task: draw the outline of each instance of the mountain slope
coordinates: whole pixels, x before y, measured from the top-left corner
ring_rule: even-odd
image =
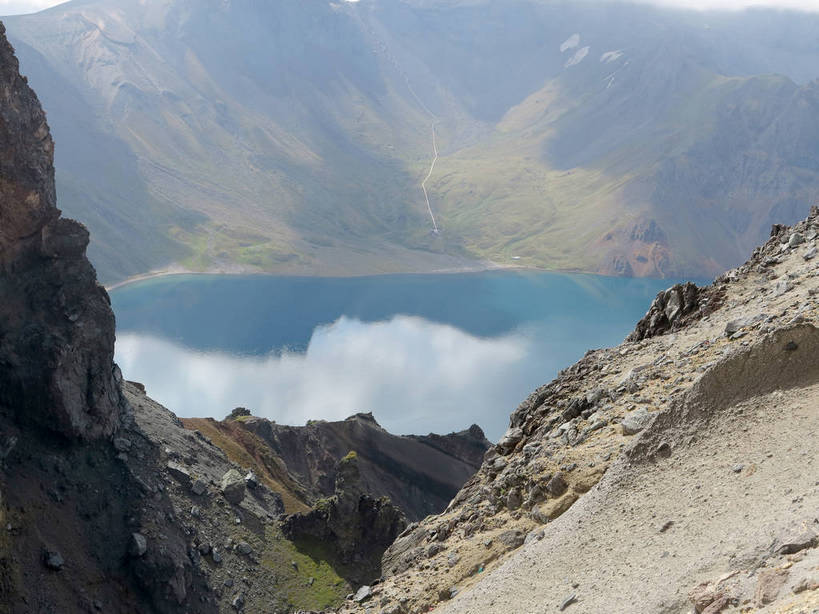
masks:
[[[57,139],[84,154],[58,159],[58,185],[66,210],[88,222],[96,237],[91,251],[104,279],[114,279],[174,262],[188,268],[340,274],[462,267],[472,259],[627,275],[713,274],[740,261],[773,221],[796,221],[796,205],[818,194],[815,109],[818,17],[788,12],[700,13],[615,3],[574,3],[539,0],[302,2],[278,3],[171,0],[74,1],[34,15],[6,19],[33,83],[42,91]],[[427,185],[440,234],[434,234],[420,184],[431,168],[434,129],[439,157]]]
[[[815,508],[819,492],[812,474],[819,452],[816,439],[805,435],[816,428],[817,352],[819,348],[816,247],[819,230],[819,208],[813,207],[809,217],[790,228],[775,224],[769,240],[745,264],[722,275],[710,287],[676,286],[659,294],[629,339],[617,347],[595,350],[532,393],[511,416],[509,432],[487,454],[481,468],[441,515],[429,517],[399,537],[383,556],[386,581],[373,588],[373,599],[388,611],[416,613],[435,607],[442,612],[546,611],[689,612],[694,605],[697,612],[808,612],[819,600],[819,581],[815,573],[819,555]],[[361,612],[367,604],[348,604],[342,612]]]

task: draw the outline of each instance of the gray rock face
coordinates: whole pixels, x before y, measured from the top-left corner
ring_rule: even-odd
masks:
[[[0,367],[0,402],[15,409],[20,420],[32,422],[71,438],[93,439],[110,435],[119,425],[125,407],[113,362],[114,317],[106,290],[97,284],[95,270],[85,256],[89,238],[86,228],[74,220],[62,219],[56,205],[53,159],[54,145],[39,100],[18,72],[18,63],[5,37],[5,28],[0,26],[0,197]]]
[[[244,499],[245,493],[245,482],[243,477],[236,469],[231,469],[222,476],[221,485],[221,491],[224,497],[231,503],[235,505],[240,503]]]
[[[502,439],[498,442],[497,447],[501,453],[507,453],[511,451],[523,437],[523,431],[518,427],[514,427],[509,429]]]
[[[798,246],[804,242],[804,238],[800,232],[794,232],[790,237],[788,242],[788,246],[792,248]]]
[[[645,316],[638,323],[635,329],[628,337],[627,341],[638,341],[656,336],[683,326],[685,322],[706,315],[720,307],[719,298],[712,287],[700,288],[688,281],[684,284],[679,284],[658,293]]]

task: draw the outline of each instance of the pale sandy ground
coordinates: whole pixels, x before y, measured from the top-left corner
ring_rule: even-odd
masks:
[[[470,591],[435,611],[445,614],[556,612],[567,598],[576,594],[576,602],[564,608],[569,612],[669,613],[694,611],[687,596],[696,584],[738,571],[745,590],[737,590],[740,601],[751,600],[733,611],[747,611],[752,605],[757,576],[771,555],[771,546],[797,529],[816,527],[819,510],[819,384],[819,331],[810,327],[809,340],[799,339],[800,349],[786,357],[781,336],[764,348],[764,354],[775,362],[772,371],[740,354],[722,379],[704,382],[719,399],[727,388],[731,396],[742,396],[742,391],[730,388],[748,377],[748,391],[774,386],[781,369],[776,360],[788,360],[786,368],[798,370],[794,388],[754,396],[738,403],[701,406],[704,396],[690,401],[697,409],[676,407],[666,421],[643,434],[643,445],[633,458],[622,457],[591,492],[547,528],[544,539],[523,548]],[[810,596],[786,598],[802,576],[819,578],[819,557],[812,555],[790,569],[777,609],[799,600],[798,612],[814,612]],[[663,441],[672,445],[671,457],[646,458]]]

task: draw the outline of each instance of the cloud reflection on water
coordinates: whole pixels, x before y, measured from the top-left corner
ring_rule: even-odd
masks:
[[[127,379],[149,382],[148,394],[182,416],[224,416],[235,406],[246,406],[255,414],[289,424],[303,424],[309,419],[342,419],[358,411],[372,411],[381,425],[394,433],[445,432],[462,429],[477,421],[492,439],[497,439],[507,427],[509,414],[522,399],[521,391],[530,389],[533,382],[542,383],[543,374],[541,360],[533,359],[534,341],[521,331],[494,338],[475,337],[454,327],[411,316],[397,316],[387,321],[366,323],[343,316],[331,325],[316,327],[305,353],[288,352],[264,357],[243,357],[220,352],[198,352],[153,336],[131,333],[119,334],[115,356]]]

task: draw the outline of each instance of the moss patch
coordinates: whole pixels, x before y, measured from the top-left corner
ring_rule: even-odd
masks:
[[[352,588],[334,568],[334,563],[326,548],[321,542],[296,544],[286,539],[277,528],[267,528],[266,533],[266,547],[262,555],[261,564],[276,573],[279,580],[278,589],[295,609],[320,610],[338,607]]]

